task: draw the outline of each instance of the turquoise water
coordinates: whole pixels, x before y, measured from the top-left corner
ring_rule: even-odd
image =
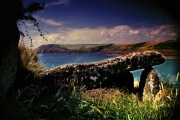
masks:
[[[113,55],[101,54],[38,54],[39,60],[41,62],[45,65],[47,69],[51,69],[58,66],[74,63],[87,63],[100,61],[105,59],[114,57]],[[152,67],[155,68],[158,73],[160,77],[175,77],[180,70],[180,59],[167,59],[163,64],[155,66]],[[139,79],[142,71],[142,69],[138,69],[140,70],[131,71],[134,76],[135,79]]]
[[[68,64],[77,63],[84,63],[97,62],[105,59],[114,57],[113,55],[101,54],[51,54],[47,53],[49,54],[38,54],[39,60],[45,65],[47,69],[51,69],[55,67],[64,65]]]
[[[166,60],[163,64],[155,66],[152,67],[155,68],[158,73],[159,77],[165,77],[169,78],[172,77],[176,77],[177,73],[180,72],[180,59],[166,59]],[[140,75],[142,71],[142,69],[134,71],[132,71],[132,72],[135,78],[136,77],[138,80],[140,77]]]

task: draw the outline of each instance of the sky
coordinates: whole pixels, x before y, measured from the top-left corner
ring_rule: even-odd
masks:
[[[175,39],[177,34],[177,26],[173,18],[161,7],[155,2],[151,2],[154,0],[22,0],[25,6],[29,3],[33,2],[46,3],[45,9],[39,13],[35,14],[34,15],[37,20],[42,31],[45,35],[46,40],[41,37],[38,32],[36,27],[33,26],[33,23],[29,22],[26,22],[27,29],[29,34],[33,40],[33,47],[36,48],[44,44],[105,44],[109,43],[118,44],[122,44],[140,42],[147,42],[151,41],[164,40]],[[22,31],[25,31],[25,27],[23,25],[19,25],[19,29]],[[30,40],[25,36],[24,40],[28,45]]]

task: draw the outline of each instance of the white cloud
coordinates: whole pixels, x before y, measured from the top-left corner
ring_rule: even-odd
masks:
[[[129,26],[125,25],[122,25],[111,28],[106,28],[104,27],[92,29],[90,28],[75,29],[67,28],[58,28],[60,29],[56,32],[51,34],[47,34],[46,37],[49,40],[47,41],[43,40],[40,36],[35,36],[34,39],[34,43],[36,46],[37,48],[39,45],[46,44],[51,44],[49,43],[56,44],[94,44],[111,43],[115,43],[119,44],[123,43],[142,42],[160,40],[164,40],[173,39],[176,35],[175,30],[174,32],[173,26],[167,25],[165,25],[153,27],[133,28]]]
[[[47,6],[58,5],[65,5],[69,4],[69,0],[56,0],[58,1],[47,4]]]
[[[63,25],[63,22],[58,22],[51,19],[47,19],[41,18],[40,21],[47,24],[56,26],[60,26]]]
[[[137,30],[129,30],[129,34],[133,34],[131,35],[135,34],[134,35],[139,33],[139,31]]]

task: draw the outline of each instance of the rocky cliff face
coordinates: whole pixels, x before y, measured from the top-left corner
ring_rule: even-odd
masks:
[[[75,84],[80,85],[85,85],[86,89],[102,88],[106,87],[110,88],[111,87],[116,87],[120,89],[125,89],[130,92],[132,92],[134,88],[133,89],[133,84],[134,80],[133,76],[129,71],[145,68],[150,67],[148,66],[153,66],[161,64],[165,62],[165,59],[163,55],[157,52],[152,52],[146,51],[148,52],[136,52],[122,56],[109,59],[99,62],[87,64],[70,64],[65,66],[61,66],[47,71],[42,72],[37,78],[40,79],[41,83],[49,84],[61,87],[63,85],[65,85],[72,81],[75,81]]]

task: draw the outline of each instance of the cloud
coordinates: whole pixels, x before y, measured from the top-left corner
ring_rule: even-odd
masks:
[[[135,34],[134,35],[139,33],[139,31],[137,30],[129,30],[129,34],[133,34],[131,35]]]
[[[60,26],[63,25],[63,22],[59,22],[55,21],[52,19],[47,19],[41,18],[40,21],[47,24],[56,26]]]
[[[119,25],[119,26],[108,28],[103,27],[91,29],[91,28],[74,29],[70,28],[62,28],[62,27],[56,32],[49,34],[46,35],[46,37],[48,40],[49,41],[41,40],[43,39],[39,36],[35,36],[35,40],[34,43],[36,46],[37,48],[39,45],[46,44],[51,44],[49,43],[56,44],[93,44],[112,43],[120,44],[123,43],[144,42],[162,40],[174,39],[176,35],[174,28],[170,25],[165,25],[153,27],[152,27],[132,28],[132,27],[125,25]]]
[[[47,4],[47,6],[62,5],[68,5],[69,4],[69,0],[56,0],[58,1]]]
[[[56,21],[52,19],[46,19],[39,16],[34,16],[36,19],[37,20],[48,25],[58,26],[62,26],[63,24],[63,22],[61,21]],[[31,21],[27,21],[25,22],[26,26],[34,26],[34,23]],[[23,24],[21,23],[21,25],[25,25]]]

